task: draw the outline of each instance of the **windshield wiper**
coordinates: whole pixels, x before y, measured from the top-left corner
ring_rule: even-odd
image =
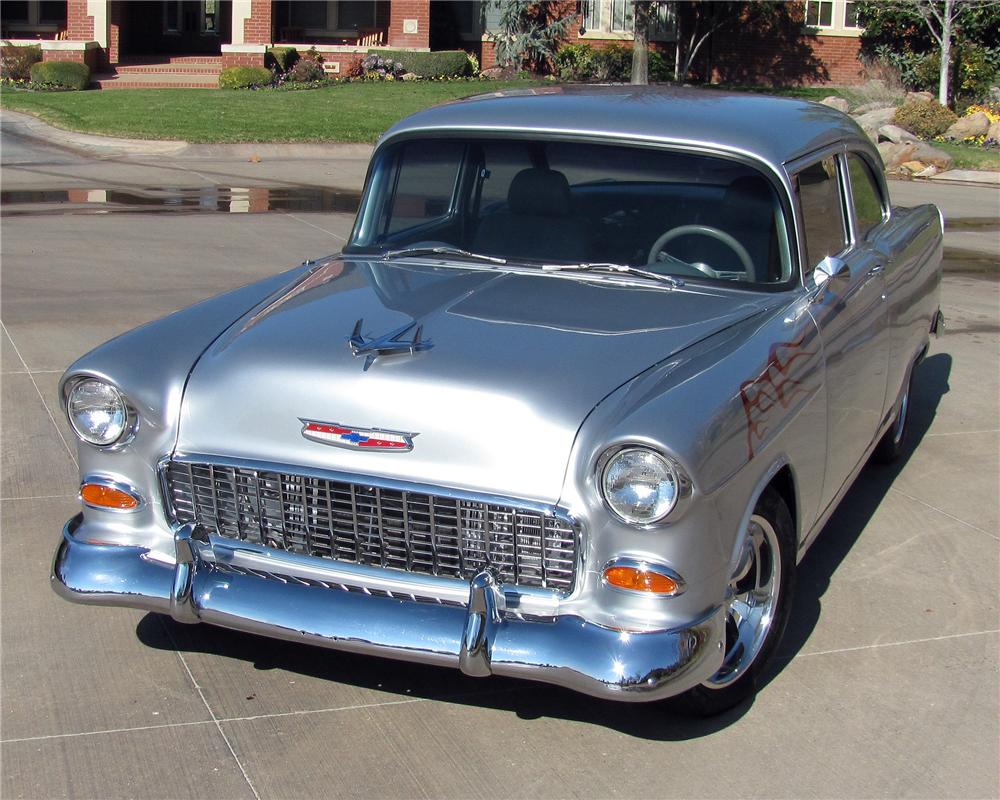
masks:
[[[583,263],[559,264],[541,264],[541,270],[554,272],[561,271],[602,272],[627,274],[652,280],[658,282],[667,284],[674,288],[684,287],[684,282],[676,277],[622,264],[610,262],[585,262]]]
[[[425,255],[429,254],[455,256],[485,261],[496,264],[503,265],[507,263],[506,259],[472,252],[460,248],[440,245],[438,246],[417,246],[386,251],[381,256],[382,260],[398,257]]]

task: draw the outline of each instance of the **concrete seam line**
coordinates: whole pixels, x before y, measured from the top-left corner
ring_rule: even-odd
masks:
[[[261,800],[260,796],[249,776],[244,766],[237,755],[233,746],[221,725],[219,719],[208,702],[201,687],[196,680],[183,654],[179,648],[171,630],[161,618],[162,625],[190,681],[210,715],[211,719],[229,751],[253,795],[256,800]]]
[[[49,499],[64,499],[77,498],[78,494],[57,494],[55,495],[29,496],[23,497],[0,497],[0,501],[5,502],[36,500]]]
[[[0,328],[8,338],[14,351],[21,363],[24,367],[47,414],[56,432],[63,444],[73,463],[78,466],[76,455],[70,447],[59,426],[56,422],[47,402],[25,361],[4,323],[0,319]]]
[[[895,647],[913,644],[927,643],[960,638],[983,636],[1000,633],[1000,629],[986,630],[946,635],[901,641],[879,643],[854,647],[842,648],[798,654],[793,658],[798,659],[809,657],[891,647]]]
[[[890,491],[897,493],[904,497],[920,504],[943,515],[952,520],[968,527],[1000,542],[1000,537],[992,533],[973,524],[959,518],[937,507],[894,487],[890,487]]]
[[[287,216],[303,224],[321,231],[333,237],[346,242],[347,238],[302,219],[294,214],[286,211],[287,212],[282,212]]]
[[[127,728],[107,729],[92,731],[65,733],[6,739],[0,740],[1,744],[7,744],[68,738],[74,738],[110,734],[139,732],[153,730],[212,724],[212,720],[171,723]]]
[[[1000,433],[1000,429],[989,429],[987,430],[959,431],[935,433],[928,433],[924,434],[923,438],[948,436],[969,435],[978,435]]]

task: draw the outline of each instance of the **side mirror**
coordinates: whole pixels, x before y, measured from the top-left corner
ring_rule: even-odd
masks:
[[[829,285],[832,289],[839,284],[848,283],[850,276],[850,268],[844,260],[831,256],[826,256],[815,268],[813,275],[816,288]]]

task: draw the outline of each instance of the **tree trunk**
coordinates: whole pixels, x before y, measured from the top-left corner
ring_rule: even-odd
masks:
[[[648,85],[648,38],[649,16],[646,10],[641,8],[644,4],[636,1],[634,8],[634,33],[631,78],[631,85]]]
[[[949,75],[951,55],[953,0],[945,0],[945,6],[942,21],[942,27],[939,84],[939,102],[946,107],[949,103]]]
[[[675,1],[674,6],[675,34],[675,58],[674,83],[679,85],[684,83],[684,77],[681,73],[681,65],[682,61],[681,56],[682,26],[681,21],[679,4]]]

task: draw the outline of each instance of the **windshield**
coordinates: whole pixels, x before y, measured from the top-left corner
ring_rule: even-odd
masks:
[[[632,146],[549,140],[436,138],[407,140],[378,151],[355,228],[345,253],[376,255],[436,254],[488,264],[497,260],[530,265],[621,265],[661,275],[777,287],[787,284],[792,275],[784,217],[776,190],[760,172],[736,160]]]

